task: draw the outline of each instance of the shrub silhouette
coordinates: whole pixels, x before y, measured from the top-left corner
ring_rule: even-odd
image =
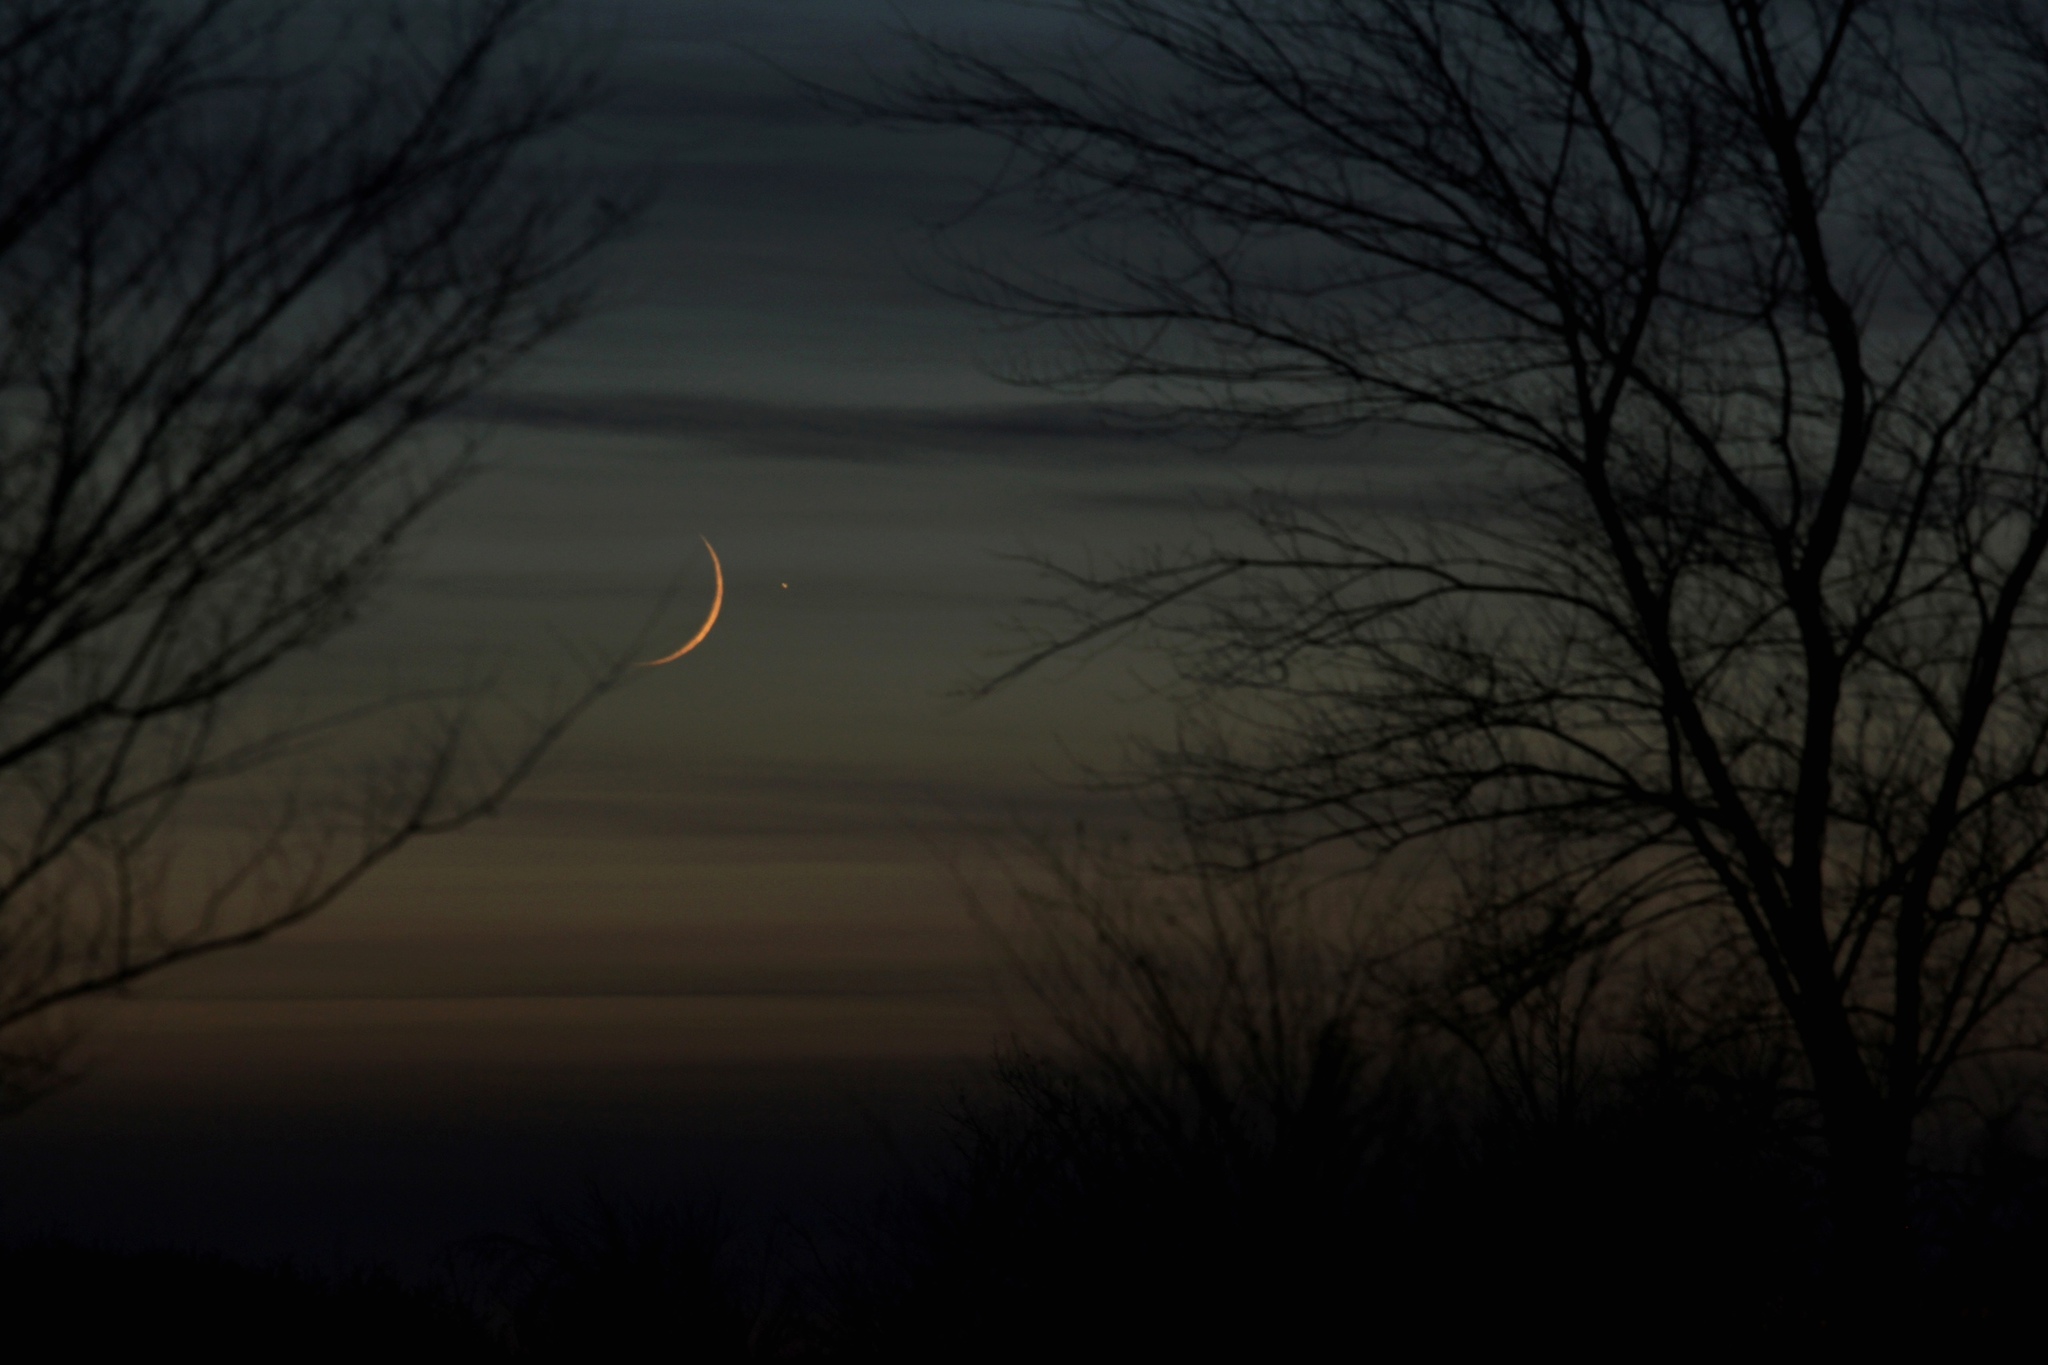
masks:
[[[838,1350],[857,1359],[1033,1359],[1080,1344],[1124,1354],[1227,1350],[1276,1358],[1330,1343],[1410,1340],[1480,1348],[1553,1341],[1596,1347],[1733,1338],[1762,1327],[1799,1331],[1788,1291],[1816,1273],[1819,1232],[1812,1174],[1742,1115],[1617,1100],[1568,1131],[1436,1114],[1413,1093],[1371,1096],[1378,1123],[1371,1143],[1352,1142],[1350,1164],[1306,1171],[1277,1143],[1258,1153],[1217,1133],[1198,1141],[1154,1126],[1084,1074],[1017,1055],[1005,1060],[996,1094],[956,1109],[954,1159],[895,1207],[894,1245],[876,1257],[863,1301],[846,1305]]]
[[[490,1305],[368,1274],[336,1282],[184,1252],[123,1253],[53,1244],[0,1253],[0,1306],[18,1322],[60,1324],[72,1355],[206,1353],[217,1359],[359,1360],[392,1353],[440,1361],[1043,1360],[1070,1356],[1288,1359],[1385,1349],[1477,1353],[1569,1348],[1581,1359],[1637,1359],[1748,1345],[1833,1347],[1855,1327],[1824,1292],[1829,1229],[1819,1164],[1784,1117],[1668,1063],[1625,1077],[1568,1124],[1543,1124],[1459,1090],[1456,1078],[1387,1068],[1326,1114],[1349,1113],[1317,1165],[1244,1104],[1241,1125],[1174,1123],[1086,1068],[1013,1049],[998,1059],[992,1085],[951,1108],[952,1149],[858,1225],[843,1257],[796,1285],[789,1266],[751,1261],[718,1204],[634,1207],[593,1198],[578,1216],[542,1219],[535,1234],[475,1248],[496,1280]],[[1928,1348],[1988,1348],[2020,1330],[2048,1261],[2048,1168],[2017,1121],[1983,1135],[1967,1169],[1925,1186],[1916,1224],[1924,1267],[1906,1326]]]
[[[627,1207],[592,1193],[580,1214],[542,1216],[529,1238],[494,1238],[474,1249],[491,1270],[505,1334],[518,1358],[545,1361],[671,1359],[739,1361],[783,1354],[787,1313],[763,1276],[750,1276],[740,1267],[736,1231],[719,1203]]]

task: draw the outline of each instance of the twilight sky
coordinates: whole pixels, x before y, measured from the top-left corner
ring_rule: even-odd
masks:
[[[448,1235],[523,1211],[507,1192],[587,1180],[786,1180],[753,1167],[792,1142],[819,1168],[869,1114],[927,1097],[949,1067],[984,1057],[1003,1016],[948,865],[1005,822],[1087,812],[1076,764],[1113,758],[1120,734],[1157,721],[1124,665],[1055,668],[978,704],[950,693],[1016,639],[1003,626],[1036,581],[1006,553],[1114,549],[1196,535],[1202,502],[1258,481],[1335,486],[1350,452],[1342,443],[1266,442],[1214,454],[1106,428],[1087,405],[998,385],[979,365],[1009,340],[913,278],[929,222],[963,205],[990,150],[963,139],[849,127],[813,107],[763,60],[851,84],[900,59],[891,24],[931,22],[1028,38],[1027,18],[966,0],[593,0],[571,8],[617,34],[621,98],[580,154],[659,171],[664,191],[650,219],[606,261],[604,310],[477,405],[491,428],[492,469],[423,529],[379,613],[292,683],[325,700],[492,666],[531,692],[562,673],[559,638],[607,648],[628,637],[667,583],[685,574],[659,635],[664,651],[696,626],[711,588],[698,534],[717,544],[729,576],[724,618],[702,648],[674,666],[640,675],[576,731],[500,819],[406,851],[314,924],[162,977],[100,1018],[85,1081],[0,1131],[14,1187],[0,1194],[0,1225],[345,1255]],[[988,252],[1033,249],[1015,223],[976,228]]]

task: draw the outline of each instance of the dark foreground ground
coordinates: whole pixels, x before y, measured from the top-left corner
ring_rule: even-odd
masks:
[[[1335,1265],[1318,1274],[1287,1249],[1276,1253],[1294,1282],[1282,1286],[1254,1257],[1233,1255],[1191,1266],[1184,1247],[1118,1245],[1115,1265],[1087,1240],[1105,1231],[1077,1221],[1055,1247],[1031,1239],[1029,1256],[1071,1255],[1071,1263],[1018,1266],[1008,1252],[939,1262],[926,1254],[909,1275],[901,1261],[765,1268],[756,1248],[735,1256],[687,1215],[644,1210],[606,1230],[597,1210],[554,1242],[535,1234],[468,1248],[441,1278],[408,1281],[378,1270],[329,1275],[194,1252],[132,1252],[53,1243],[0,1252],[0,1302],[10,1321],[74,1358],[359,1361],[385,1356],[442,1361],[1208,1359],[1409,1359],[1567,1349],[1579,1360],[1712,1358],[1727,1352],[1832,1360],[1851,1347],[1875,1360],[2038,1347],[2041,1254],[1958,1280],[1928,1275],[1904,1318],[1873,1332],[1795,1269],[1775,1282],[1672,1284],[1699,1264],[1638,1243],[1639,1265],[1570,1244],[1516,1247],[1520,1274],[1504,1274],[1494,1247],[1461,1264],[1428,1250],[1403,1268],[1372,1273],[1329,1242]]]
[[[776,1360],[1397,1359],[1568,1349],[1576,1360],[1670,1358],[1701,1352],[1894,1358],[1903,1345],[1937,1356],[2037,1341],[2048,1266],[2048,1169],[2039,1135],[2011,1126],[1958,1140],[1915,1197],[1912,1265],[1872,1285],[1834,1233],[1800,1116],[1679,1073],[1626,1078],[1565,1123],[1517,1117],[1447,1090],[1437,1073],[1376,1070],[1363,1052],[1322,1087],[1277,1102],[1231,1071],[1104,1077],[960,1051],[968,1029],[927,1005],[886,1007],[891,1055],[846,1031],[786,1030],[796,1044],[712,1057],[678,1049],[711,1029],[676,1027],[676,1003],[509,1005],[409,1006],[376,1065],[353,1062],[290,1010],[228,1051],[215,1032],[159,1028],[66,1093],[0,1124],[0,1314],[79,1360],[199,1354],[216,1360]],[[571,1045],[574,1028],[605,1030],[605,1049]]]
[[[1151,1125],[1052,1074],[1012,1068],[1005,1083],[897,1104],[928,1118],[923,1143],[879,1123],[757,1150],[761,1173],[782,1162],[792,1177],[779,1205],[773,1180],[673,1197],[603,1189],[531,1191],[523,1217],[444,1243],[431,1263],[313,1262],[62,1237],[18,1238],[0,1256],[0,1309],[12,1323],[43,1323],[80,1360],[197,1353],[221,1360],[688,1360],[1409,1359],[1567,1349],[1575,1359],[1666,1359],[1725,1353],[1888,1359],[1908,1350],[1937,1357],[2038,1343],[2048,1251],[2042,1164],[2009,1142],[1956,1177],[1925,1182],[1916,1216],[1916,1264],[1882,1292],[1848,1274],[1810,1167],[1729,1114],[1615,1108],[1563,1129],[1482,1123],[1455,1130],[1378,1114],[1379,1122],[1225,1134]]]
[[[379,1264],[408,1279],[437,1274],[449,1246],[475,1236],[523,1229],[539,1209],[576,1207],[591,1189],[638,1207],[722,1197],[734,1209],[802,1214],[863,1199],[891,1176],[896,1148],[930,1134],[933,1111],[985,1058],[990,1027],[970,1006],[938,996],[852,1000],[828,997],[135,1002],[114,1018],[123,1031],[87,1041],[79,1082],[0,1121],[0,1247],[52,1239],[125,1249],[200,1248],[252,1265],[287,1261],[330,1275]]]

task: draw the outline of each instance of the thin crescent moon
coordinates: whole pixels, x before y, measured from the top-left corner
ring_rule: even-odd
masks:
[[[717,621],[721,609],[725,586],[719,557],[707,538],[699,536],[704,542],[714,568],[715,582],[714,598],[708,616],[694,635],[685,643],[671,654],[641,663],[639,667],[655,667],[674,662],[695,649],[708,635]]]

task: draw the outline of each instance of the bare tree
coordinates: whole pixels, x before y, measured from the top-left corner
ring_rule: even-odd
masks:
[[[271,793],[242,845],[226,852],[194,802],[221,800],[359,716],[277,718],[243,704],[279,666],[325,642],[356,616],[403,535],[472,467],[472,447],[418,439],[422,426],[572,318],[583,296],[579,269],[623,219],[594,183],[533,160],[599,93],[594,66],[542,32],[542,0],[479,0],[384,9],[199,0],[0,0],[0,1077],[0,1096],[32,1094],[58,1057],[55,1009],[199,954],[250,942],[316,912],[403,842],[490,811],[617,670],[600,666],[590,689],[524,721],[519,736],[477,722],[476,693],[450,700],[353,785],[328,780]]]
[[[1067,362],[1048,382],[1134,385],[1181,411],[1240,426],[1349,433],[1369,469],[1376,443],[1403,429],[1434,433],[1466,484],[1440,515],[1365,524],[1278,497],[1257,502],[1249,544],[1069,574],[1075,617],[1022,665],[1129,626],[1156,631],[1209,720],[1158,757],[1170,788],[1199,821],[1288,821],[1297,841],[1458,854],[1480,830],[1507,828],[1534,857],[1511,901],[1545,906],[1552,950],[1673,969],[1720,955],[1767,983],[1820,1116],[1843,1243],[1899,1266],[1915,1126],[1975,1063],[2038,1046],[2048,825],[2048,624],[2038,577],[2048,538],[2048,19],[2034,4],[1831,0],[1073,0],[1068,44],[1004,54],[927,39],[922,70],[872,113],[992,134],[1015,150],[1003,183],[1066,235],[1082,265],[1044,271],[969,263],[964,287],[1021,321],[1064,328]]]

